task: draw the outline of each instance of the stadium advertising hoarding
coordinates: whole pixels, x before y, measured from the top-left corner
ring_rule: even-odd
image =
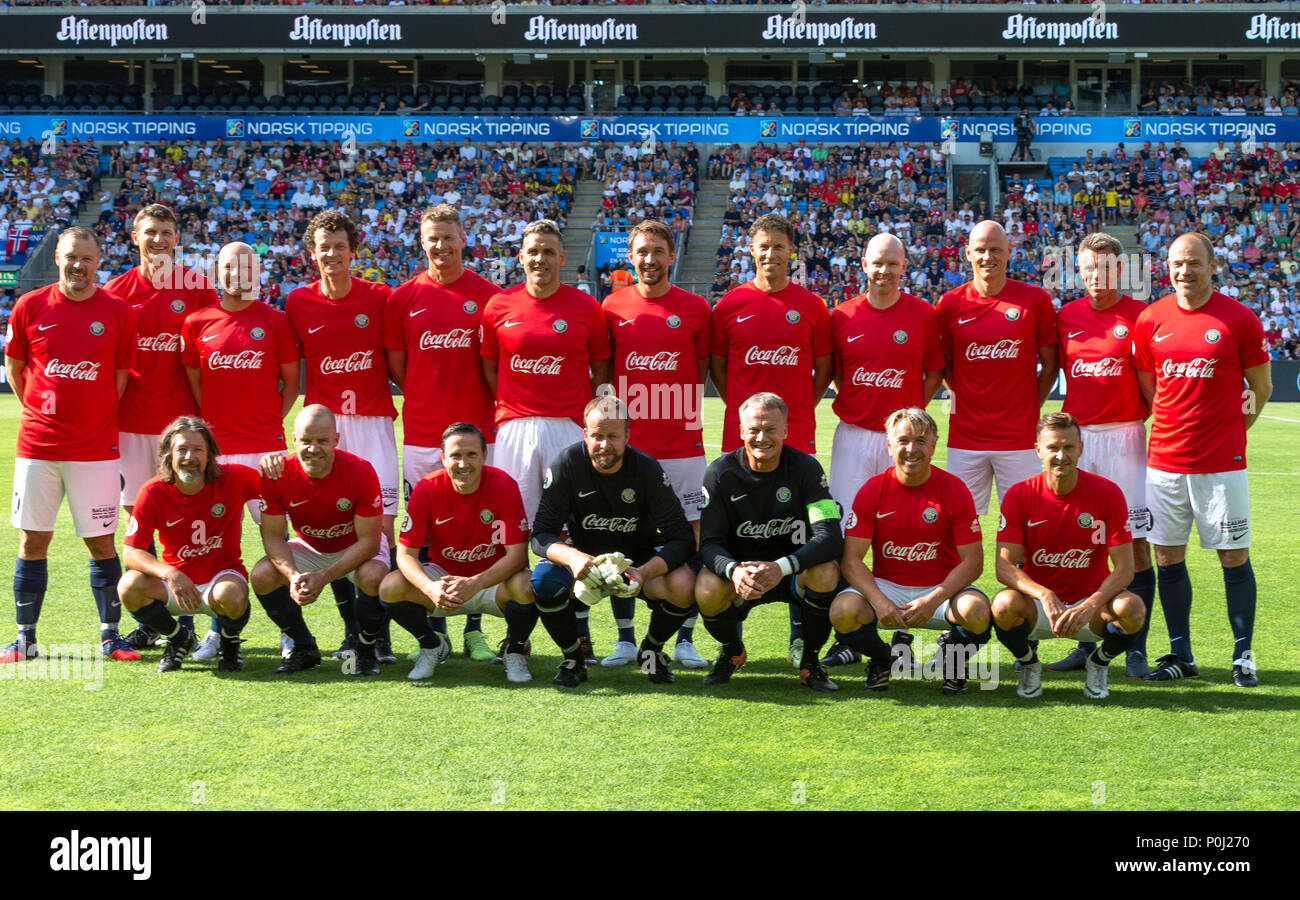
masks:
[[[888,141],[977,143],[984,132],[992,132],[997,142],[1015,141],[1014,117],[778,117],[752,116],[636,117],[379,116],[219,115],[0,115],[0,138],[117,141],[157,140],[341,140],[350,137],[359,142],[508,141],[646,140],[741,143],[823,141],[829,144]],[[1300,141],[1300,118],[1238,117],[1040,117],[1035,145],[1095,143],[1112,146],[1122,142],[1182,140],[1186,144],[1254,138],[1259,141]]]
[[[409,50],[423,53],[587,51],[734,51],[1045,50],[1076,52],[1168,50],[1252,50],[1277,52],[1300,48],[1300,10],[1287,7],[1130,9],[1114,5],[1048,11],[1041,6],[999,6],[979,8],[907,9],[846,5],[810,10],[710,8],[707,15],[675,9],[582,8],[479,6],[468,10],[368,8],[338,10],[207,7],[200,15],[187,4],[178,8],[4,10],[1,47],[21,52],[122,53],[131,50],[280,50],[346,52]],[[681,28],[682,14],[691,14],[691,28]]]

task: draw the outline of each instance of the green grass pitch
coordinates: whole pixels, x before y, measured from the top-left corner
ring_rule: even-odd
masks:
[[[841,691],[818,696],[801,688],[785,657],[787,625],[784,607],[765,607],[746,624],[751,663],[724,689],[704,690],[701,671],[679,671],[676,685],[653,688],[636,669],[593,669],[587,686],[567,693],[549,686],[559,656],[539,626],[529,686],[507,686],[502,668],[468,661],[460,652],[460,622],[452,620],[457,652],[428,683],[408,683],[404,660],[373,680],[345,677],[336,661],[294,678],[277,677],[277,631],[254,601],[242,674],[217,677],[214,662],[186,662],[183,672],[158,676],[156,649],[140,663],[105,663],[98,678],[89,662],[82,678],[22,679],[0,672],[0,804],[9,809],[750,809],[1295,809],[1300,803],[1293,765],[1300,754],[1300,732],[1295,728],[1300,670],[1289,576],[1300,568],[1294,503],[1299,485],[1300,404],[1270,405],[1250,435],[1255,567],[1260,584],[1255,643],[1263,684],[1250,692],[1230,686],[1231,642],[1215,554],[1193,548],[1188,560],[1195,589],[1192,637],[1203,677],[1167,686],[1129,683],[1115,667],[1110,700],[1094,704],[1081,696],[1082,674],[1046,674],[1044,697],[1026,702],[1016,697],[1009,655],[1001,652],[998,689],[945,699],[934,681],[896,681],[883,696],[863,692],[861,665],[832,671]],[[64,509],[52,548],[49,589],[40,628],[41,642],[94,647],[97,633],[84,552]],[[10,480],[18,411],[14,396],[0,395],[0,471]],[[336,646],[342,628],[327,598],[307,614],[323,648]],[[591,620],[599,654],[615,636],[609,607],[596,606]],[[980,584],[991,593],[995,512],[984,518],[986,566]],[[718,454],[720,404],[710,399],[705,408],[710,459]],[[819,444],[825,466],[834,422],[827,402],[820,409]],[[250,566],[262,553],[255,531],[245,522],[244,560]],[[1149,645],[1155,657],[1168,646],[1158,608]],[[484,627],[493,644],[505,633],[503,620],[488,618]],[[4,529],[5,565],[16,553],[17,531]],[[399,656],[414,648],[412,638],[395,628]],[[700,627],[697,644],[711,658],[717,646]],[[1069,648],[1055,641],[1042,647],[1049,661]],[[945,429],[941,403],[931,408]],[[648,619],[638,608],[638,635]]]

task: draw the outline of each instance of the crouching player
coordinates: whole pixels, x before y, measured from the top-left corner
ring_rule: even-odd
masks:
[[[628,444],[630,423],[626,404],[610,394],[589,401],[584,411],[584,440],[570,445],[553,458],[547,471],[534,529],[533,548],[542,559],[532,574],[534,607],[507,610],[511,645],[507,654],[520,652],[518,644],[530,634],[539,616],[565,656],[554,684],[573,688],[587,678],[571,596],[578,581],[595,588],[590,599],[597,599],[611,589],[611,596],[644,596],[652,611],[647,633],[640,646],[636,659],[653,684],[673,683],[669,658],[663,647],[693,610],[695,577],[686,564],[694,551],[694,534],[671,482],[657,460]],[[596,565],[597,556],[619,552],[632,563],[620,575],[607,579]],[[572,542],[566,543],[561,536],[566,527]]]
[[[255,469],[236,464],[218,465],[219,449],[208,425],[199,417],[181,416],[171,423],[160,438],[158,476],[145,482],[135,500],[125,542],[124,559],[127,569],[117,585],[121,604],[142,624],[168,639],[158,672],[177,671],[197,643],[192,627],[179,623],[174,616],[201,613],[214,617],[219,627],[218,672],[238,672],[243,666],[239,635],[249,619],[248,578],[241,557],[241,534],[244,505],[260,496],[260,478]],[[156,530],[162,549],[161,561],[149,549]]]
[[[804,637],[799,682],[816,691],[838,690],[819,663],[819,653],[831,630],[829,611],[833,599],[843,585],[837,563],[844,549],[838,507],[831,496],[823,469],[813,456],[783,444],[788,434],[787,406],[778,395],[762,392],[750,396],[737,410],[743,446],[716,459],[706,471],[701,519],[701,554],[705,568],[697,578],[695,595],[706,628],[722,645],[717,661],[703,681],[706,686],[726,683],[747,658],[739,627],[752,608],[762,603],[781,602],[802,606]]]
[[[334,414],[324,405],[310,404],[298,413],[293,424],[294,454],[286,460],[277,453],[268,454],[261,462],[263,505],[260,527],[266,554],[252,569],[252,586],[268,616],[293,643],[291,651],[276,673],[293,674],[320,665],[322,656],[304,618],[302,608],[316,601],[323,589],[337,579],[347,578],[358,590],[354,609],[360,629],[351,671],[358,676],[379,675],[377,644],[384,622],[378,596],[380,583],[388,571],[388,551],[382,530],[383,498],[378,476],[369,461],[336,448],[340,439]],[[286,517],[291,521],[298,537],[287,540]]]
[[[386,575],[379,589],[382,606],[396,622],[418,639],[420,650],[408,678],[418,680],[433,677],[438,664],[450,655],[451,647],[446,635],[435,630],[429,617],[482,614],[504,617],[508,603],[532,604],[527,549],[529,531],[518,486],[505,471],[485,464],[487,445],[484,433],[474,424],[458,422],[448,426],[441,436],[442,467],[418,481],[411,491],[398,537],[397,570]],[[505,658],[506,675],[511,683],[531,680],[523,652]],[[427,549],[429,563],[421,563],[421,551]]]
[[[970,491],[960,479],[931,464],[938,438],[936,422],[922,409],[913,407],[892,412],[885,424],[888,449],[895,466],[869,479],[857,495],[845,522],[845,547],[840,569],[851,587],[837,596],[829,614],[840,642],[870,657],[865,685],[870,692],[887,690],[891,672],[890,649],[877,634],[877,621],[893,628],[951,629],[939,639],[944,695],[965,694],[967,660],[989,639],[991,618],[989,598],[973,584],[984,567],[980,526]],[[868,552],[873,555],[870,570],[863,561]]]
[[[1071,413],[1045,413],[1037,424],[1036,449],[1046,471],[1012,486],[1004,500],[997,543],[997,579],[1006,587],[994,598],[993,615],[998,638],[1021,664],[1017,692],[1022,698],[1040,697],[1042,665],[1036,653],[1038,641],[1053,637],[1101,643],[1087,658],[1084,696],[1096,700],[1108,696],[1108,666],[1111,660],[1128,649],[1145,621],[1146,607],[1138,596],[1124,588],[1132,581],[1134,560],[1127,505],[1121,489],[1110,480],[1076,468],[1082,449],[1081,429]]]

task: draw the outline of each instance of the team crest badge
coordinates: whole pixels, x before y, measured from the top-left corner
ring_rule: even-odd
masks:
[[[931,506],[927,506],[922,514],[923,521],[927,523],[932,523],[936,521],[938,517],[938,510]]]
[[[365,328],[369,323],[369,317],[365,314],[358,314],[354,319],[355,325],[359,328]]]
[[[183,300],[178,298],[173,300],[170,305],[170,309],[175,313],[181,313],[185,311],[186,306]]]
[[[1020,318],[1021,314],[1020,310],[1017,308],[1010,308],[1003,314],[1008,321],[1016,321]]]
[[[480,509],[479,518],[482,523],[487,524],[493,521],[494,515],[490,509],[485,508],[481,510]]]
[[[1114,336],[1121,339],[1129,335],[1129,330],[1127,326],[1123,325],[1118,325],[1114,330]]]
[[[553,481],[552,470],[548,467],[545,472],[543,484],[543,489],[549,488]]]
[[[797,311],[791,310],[785,314],[786,321],[792,324],[797,324],[800,320],[800,315]]]
[[[563,319],[558,319],[552,324],[553,330],[557,333],[564,333],[568,328],[567,322]]]
[[[103,334],[105,330],[105,326],[99,321],[93,321],[89,327],[89,329],[92,335],[98,336]]]
[[[463,312],[467,314],[472,314],[476,312],[478,308],[478,306],[476,302],[472,300],[465,302],[462,307]]]
[[[352,503],[347,497],[341,498],[336,502],[336,507],[341,511],[347,511],[352,507]]]
[[[631,503],[635,502],[636,496],[634,489],[628,488],[621,491],[621,499],[626,503]]]
[[[1204,337],[1207,343],[1214,344],[1218,342],[1221,338],[1221,333],[1216,329],[1211,328],[1205,332]]]
[[[905,344],[909,337],[906,331],[900,329],[894,332],[892,337],[896,344]]]
[[[220,518],[225,515],[226,509],[223,503],[216,503],[211,508],[211,513],[214,518]]]
[[[1091,527],[1094,521],[1092,516],[1086,512],[1082,512],[1077,519],[1078,525],[1083,528]]]
[[[265,336],[265,331],[260,327],[255,327],[250,330],[250,336],[256,340],[262,340]]]
[[[845,531],[853,528],[857,522],[857,517],[854,511],[850,510],[844,522],[844,526]]]
[[[786,487],[780,487],[776,492],[776,497],[779,502],[783,503],[789,501],[791,497],[791,491]]]
[[[680,327],[681,323],[681,319],[676,315],[671,315],[667,317],[666,322],[667,326],[674,329]]]

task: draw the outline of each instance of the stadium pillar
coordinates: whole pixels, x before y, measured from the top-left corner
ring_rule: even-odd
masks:
[[[948,87],[950,79],[950,59],[945,55],[940,55],[931,58],[932,66],[932,85],[936,96],[944,88]]]
[[[1264,54],[1263,83],[1266,93],[1275,96],[1280,96],[1283,92],[1283,83],[1281,71],[1281,66],[1285,57],[1281,54]]]
[[[270,57],[263,60],[263,85],[264,95],[269,97],[283,94],[283,59],[278,57]]]
[[[714,96],[720,95],[726,92],[726,69],[727,57],[722,55],[709,54],[706,60],[707,70],[708,92]]]
[[[500,55],[487,55],[483,63],[484,69],[484,94],[493,95],[500,95],[503,86],[504,56]]]
[[[44,65],[44,93],[53,96],[57,96],[63,92],[63,70],[64,58],[57,56],[45,56],[41,58]]]

